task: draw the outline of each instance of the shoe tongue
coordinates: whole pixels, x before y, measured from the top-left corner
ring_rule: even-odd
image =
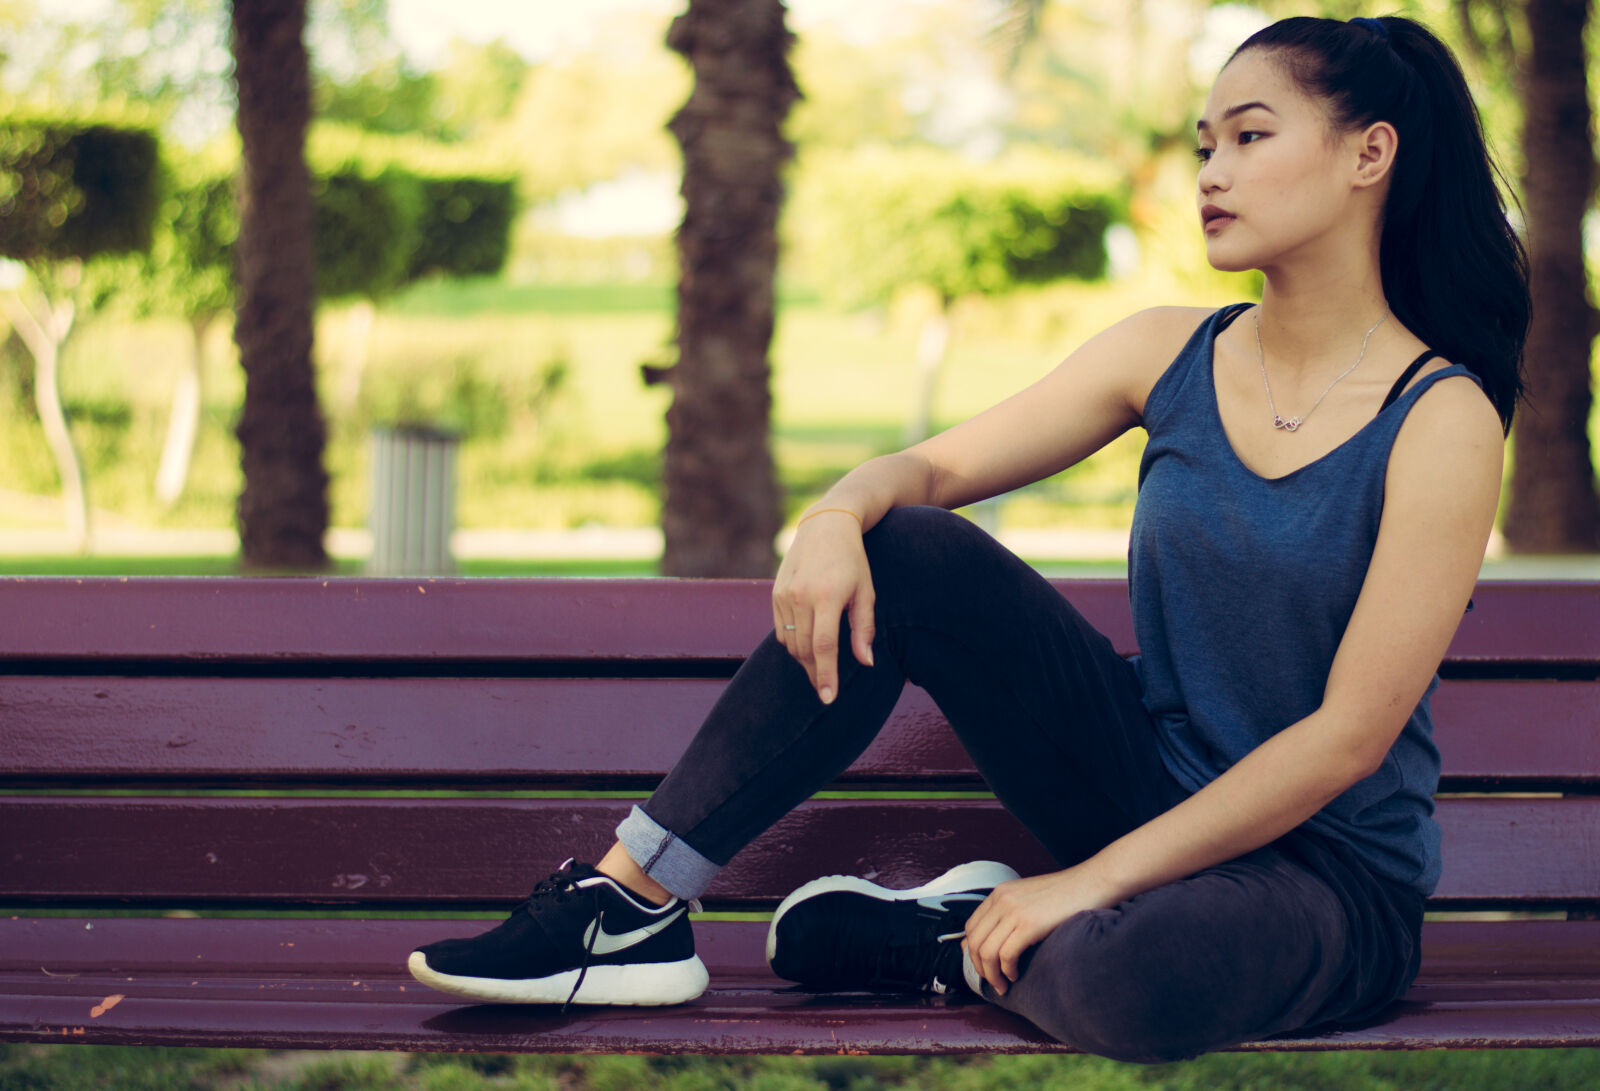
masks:
[[[562,866],[559,872],[566,880],[574,882],[595,877],[601,874],[594,866],[569,858]]]

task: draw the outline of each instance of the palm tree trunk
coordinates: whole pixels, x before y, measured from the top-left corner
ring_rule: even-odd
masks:
[[[1528,0],[1525,7],[1531,42],[1523,82],[1525,175],[1523,179],[1534,312],[1524,355],[1528,398],[1516,419],[1511,494],[1504,530],[1508,545],[1521,554],[1600,551],[1600,506],[1587,431],[1591,409],[1590,350],[1597,332],[1596,314],[1587,297],[1582,232],[1583,216],[1593,200],[1594,158],[1584,45],[1589,0]]]
[[[240,229],[237,244],[237,319],[234,332],[246,378],[245,398],[237,428],[245,480],[237,509],[244,567],[254,569],[322,570],[328,565],[323,539],[328,524],[327,477],[322,461],[326,428],[317,403],[312,355],[314,302],[313,295],[312,201],[303,150],[311,109],[308,57],[303,42],[307,0],[232,0],[232,40],[242,154]]]
[[[683,149],[685,216],[679,230],[678,363],[669,371],[675,397],[667,415],[669,434],[664,457],[663,574],[677,576],[770,576],[776,568],[775,537],[781,522],[780,492],[769,444],[770,398],[768,352],[773,331],[778,215],[784,198],[780,170],[793,151],[780,129],[790,106],[799,96],[786,55],[792,40],[781,0],[690,0],[687,11],[673,20],[667,44],[688,59],[696,76],[692,94],[669,125]]]

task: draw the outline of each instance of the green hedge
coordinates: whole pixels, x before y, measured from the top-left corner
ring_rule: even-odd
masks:
[[[373,173],[360,163],[348,163],[329,170],[313,167],[313,182],[317,294],[320,299],[336,299],[354,296],[378,297],[390,294],[405,283],[417,240],[422,193],[415,177],[394,169]]]
[[[27,262],[43,259],[86,259],[103,254],[142,252],[150,248],[154,221],[162,190],[159,140],[152,130],[89,121],[11,116],[0,119],[0,255]]]
[[[319,299],[382,298],[419,277],[436,273],[469,276],[499,273],[507,258],[517,205],[514,179],[493,174],[437,174],[442,168],[461,169],[472,164],[438,160],[424,142],[396,141],[377,147],[366,141],[323,140],[312,140],[308,155],[314,204],[314,239]],[[233,296],[233,248],[239,231],[233,180],[238,168],[238,149],[222,146],[200,156],[177,156],[167,164],[168,189],[159,206],[153,244],[145,257],[107,264],[92,274],[105,283],[103,294],[131,313],[204,314],[229,309]]]
[[[438,272],[458,276],[492,275],[500,273],[508,259],[514,222],[518,209],[515,180],[507,178],[458,177],[424,177],[421,182],[423,196],[417,242],[408,273],[413,280]]]
[[[1018,155],[990,163],[974,163],[949,152],[876,149],[805,164],[787,229],[809,255],[830,297],[849,306],[884,301],[901,285],[926,284],[946,298],[1002,292],[1019,285],[1064,278],[1097,279],[1106,273],[1105,231],[1125,214],[1116,179],[1103,165],[1056,155]]]
[[[502,269],[509,254],[512,229],[518,206],[515,175],[476,152],[415,138],[382,136],[333,125],[314,126],[307,148],[314,175],[326,177],[328,231],[324,232],[322,204],[319,198],[319,261],[349,267],[361,260],[345,251],[356,244],[369,247],[368,270],[357,279],[341,275],[330,280],[331,295],[353,294],[344,287],[355,279],[377,290],[356,289],[364,294],[383,294],[405,282],[436,273],[456,276],[493,275]],[[380,255],[374,248],[384,236],[405,247],[396,266],[393,254]]]

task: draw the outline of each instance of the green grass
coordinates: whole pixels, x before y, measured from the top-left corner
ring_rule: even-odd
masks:
[[[1139,1066],[1083,1055],[958,1058],[884,1057],[675,1057],[485,1054],[280,1053],[246,1050],[0,1045],[0,1089],[56,1089],[105,1088],[125,1091],[205,1091],[226,1086],[263,1091],[372,1091],[393,1088],[423,1091],[478,1091],[482,1089],[557,1091],[735,1091],[1017,1091],[1431,1091],[1589,1091],[1600,1084],[1600,1050],[1439,1051],[1344,1053],[1218,1053],[1175,1064]]]
[[[497,279],[432,280],[412,287],[394,304],[412,315],[461,318],[497,313],[616,314],[620,313],[668,311],[676,305],[676,288],[671,283],[557,284],[513,284]],[[783,306],[799,306],[817,302],[814,291],[779,282],[779,303]]]
[[[473,281],[422,285],[382,307],[370,332],[368,362],[358,388],[351,383],[350,312],[330,306],[319,314],[317,344],[320,396],[329,422],[327,451],[333,526],[362,526],[368,521],[371,425],[400,418],[437,420],[467,429],[459,452],[457,522],[462,527],[650,526],[659,524],[658,477],[670,390],[642,383],[640,364],[671,360],[673,327],[670,285],[523,285]],[[229,332],[220,323],[211,332],[203,384],[205,412],[187,492],[175,506],[164,509],[152,494],[171,390],[190,345],[186,326],[175,320],[86,319],[63,353],[62,388],[99,526],[229,527],[242,481],[233,424],[244,386]],[[841,313],[791,292],[783,298],[772,351],[773,444],[791,515],[864,458],[899,448],[914,394],[918,314],[896,310],[882,315]],[[1137,284],[1080,286],[964,308],[935,402],[935,422],[948,425],[991,405],[1043,375],[1065,352],[1113,317],[1144,305]],[[0,490],[27,503],[0,502],[0,529],[61,526],[55,470],[22,386],[32,366],[16,357],[0,360]],[[1010,514],[1024,525],[1052,524],[1078,515],[1095,526],[1126,519],[1138,449],[1127,444],[1033,490],[1034,502],[1013,505]]]
[[[0,576],[85,577],[113,577],[238,576],[239,564],[237,556],[207,555],[190,556],[40,555],[0,555]],[[654,561],[559,559],[554,560],[474,559],[459,562],[457,576],[469,578],[532,578],[555,577],[621,578],[658,577],[659,565]],[[1034,561],[1034,566],[1049,578],[1119,578],[1125,575],[1125,564],[1115,561],[1064,561]],[[364,577],[364,561],[338,559],[331,574],[341,577]]]

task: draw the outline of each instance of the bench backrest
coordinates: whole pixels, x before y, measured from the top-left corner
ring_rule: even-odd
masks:
[[[770,626],[768,581],[623,580],[43,579],[0,581],[0,906],[413,910],[499,908],[568,855],[594,859],[608,846],[616,821],[670,767],[734,669]],[[1450,648],[1435,706],[1444,771],[1437,807],[1447,857],[1433,909],[1521,909],[1592,914],[1600,905],[1600,592],[1594,583],[1484,583]],[[842,871],[910,883],[969,857],[998,856],[1025,871],[1050,863],[989,796],[927,695],[909,687],[883,734],[827,795],[801,807],[740,856],[708,895],[708,908],[765,908],[814,875]],[[1126,653],[1134,650],[1123,581],[1059,581],[1058,587]]]

